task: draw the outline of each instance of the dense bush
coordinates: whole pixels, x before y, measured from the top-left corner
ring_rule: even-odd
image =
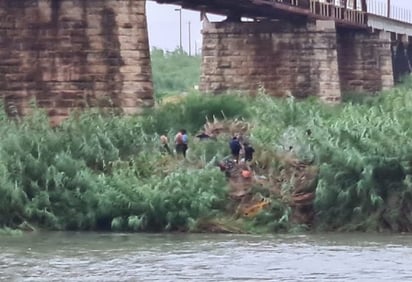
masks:
[[[221,173],[216,169],[193,170],[189,169],[178,169],[165,177],[155,175],[143,181],[134,175],[133,171],[122,170],[115,173],[113,178],[109,178],[99,199],[99,213],[100,224],[110,223],[113,230],[122,230],[126,229],[135,231],[144,230],[156,231],[173,230],[184,230],[194,226],[197,219],[211,215],[216,211],[222,208],[226,200],[225,180]],[[118,200],[113,205],[113,198]]]
[[[148,110],[142,122],[142,126],[146,132],[152,133],[157,132],[159,133],[179,130],[180,128],[184,128],[192,132],[198,131],[205,124],[206,120],[213,120],[213,116],[219,119],[228,118],[245,118],[249,117],[247,102],[245,99],[235,95],[221,95],[217,96],[205,95],[199,95],[199,93],[191,93],[182,99],[177,103],[169,103],[157,108]]]
[[[216,210],[220,209],[226,198],[226,183],[224,177],[216,168],[192,169],[183,161],[179,161],[163,155],[155,135],[146,135],[139,126],[139,118],[104,115],[91,112],[67,121],[59,128],[54,129],[50,128],[46,117],[39,111],[33,116],[27,117],[19,124],[9,121],[4,121],[0,127],[3,137],[0,146],[0,190],[2,194],[0,209],[0,227],[16,227],[24,221],[44,228],[62,230],[80,230],[103,229],[154,231],[184,229],[190,228],[198,218],[210,216]]]
[[[315,206],[315,227],[321,230],[375,230],[412,231],[412,131],[409,126],[412,113],[412,81],[407,81],[402,85],[379,96],[365,99],[349,99],[341,105],[325,105],[315,100],[296,101],[292,98],[276,99],[262,94],[253,99],[232,95],[209,96],[190,93],[177,103],[161,104],[140,116],[125,116],[89,111],[68,120],[57,128],[50,128],[46,116],[37,109],[34,114],[15,122],[1,115],[0,134],[0,227],[15,228],[24,223],[49,229],[66,230],[117,230],[140,231],[189,230],[200,219],[225,214],[228,194],[225,177],[215,166],[215,161],[228,154],[227,141],[223,138],[210,142],[195,142],[193,136],[202,126],[206,119],[243,117],[252,125],[250,140],[257,150],[256,157],[258,168],[277,172],[279,164],[275,159],[279,152],[290,151],[301,159],[319,167]],[[291,230],[291,208],[278,198],[269,208],[250,222],[255,226],[267,226],[274,231]],[[171,139],[179,128],[189,129],[190,147],[187,160],[180,160],[161,151],[159,135],[166,133]],[[191,82],[184,86],[172,86],[165,84],[163,89],[181,90],[188,87]],[[162,53],[162,57],[179,55]]]
[[[278,101],[265,96],[260,96],[252,106],[256,126],[253,132],[254,141],[263,144],[269,150],[292,149],[299,157],[313,162],[320,167],[319,181],[316,190],[315,206],[317,214],[317,228],[324,230],[379,230],[412,231],[412,188],[411,183],[412,145],[410,141],[412,137],[409,122],[412,109],[412,85],[410,81],[396,89],[383,93],[379,97],[367,99],[367,103],[347,103],[336,106],[325,106],[313,101],[296,102],[292,99]],[[306,133],[308,128],[311,132],[310,137]]]

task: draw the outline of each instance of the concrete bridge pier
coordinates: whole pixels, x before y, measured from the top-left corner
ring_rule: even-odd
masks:
[[[292,95],[299,98],[307,97],[313,95],[330,102],[339,101],[343,92],[373,92],[391,88],[394,83],[392,62],[390,33],[378,31],[372,33],[368,31],[335,27],[335,21],[318,21],[298,24],[282,21],[250,22],[221,22],[205,23],[203,30],[203,55],[201,85],[202,91],[218,93],[228,90],[241,90],[254,95],[260,87],[264,88],[268,94],[276,96],[285,96]]]
[[[28,102],[34,98],[39,107],[45,108],[53,123],[58,123],[67,117],[71,111],[87,107],[118,108],[127,113],[134,113],[153,103],[150,59],[145,10],[145,1],[115,0],[92,0],[84,1],[62,0],[0,0],[0,15],[3,19],[0,23],[0,93],[4,99],[7,109],[14,109],[8,113],[23,115],[32,110]]]
[[[340,80],[342,92],[374,92],[391,88],[394,84],[393,74],[390,33],[382,31],[378,31],[372,32],[347,29],[337,29],[337,36]]]
[[[276,96],[292,96],[300,98],[316,95],[326,101],[334,102],[340,100],[341,94],[339,76],[336,31],[334,21],[318,21],[314,23],[307,23],[295,24],[283,21],[241,22],[226,22],[206,22],[203,29],[202,71],[200,87],[202,91],[217,93],[229,90],[239,90],[254,95],[261,88],[271,95]]]
[[[402,78],[410,74],[412,70],[411,65],[412,61],[410,59],[411,52],[412,48],[410,45],[412,42],[409,42],[409,37],[405,35],[392,34],[392,52],[393,66],[394,78],[395,82],[400,82]]]
[[[412,71],[412,36],[408,36],[408,44],[406,49],[409,62],[411,73]]]
[[[412,71],[412,36],[408,36],[408,47],[406,49],[406,53],[408,54],[409,64],[411,67],[411,73]]]

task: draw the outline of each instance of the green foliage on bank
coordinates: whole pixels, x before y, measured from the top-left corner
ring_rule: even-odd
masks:
[[[222,208],[226,200],[227,191],[224,176],[214,166],[195,169],[182,160],[176,160],[162,153],[157,135],[146,134],[141,126],[143,118],[118,116],[89,112],[65,122],[61,127],[55,129],[49,128],[46,116],[40,111],[36,111],[35,115],[27,117],[19,123],[12,121],[4,121],[0,126],[0,131],[3,136],[0,147],[0,226],[17,228],[22,222],[48,229],[57,230],[119,230],[140,231],[189,230],[198,218],[210,216]]]
[[[366,99],[367,103],[349,102],[335,106],[327,106],[311,101],[299,102],[289,99],[278,101],[262,95],[251,105],[256,126],[253,132],[254,141],[269,151],[275,148],[279,150],[292,147],[299,158],[314,163],[320,169],[315,202],[316,219],[315,227],[321,230],[368,231],[390,230],[395,231],[412,231],[412,148],[410,122],[412,111],[412,84],[410,80],[395,89],[381,93],[378,97]],[[306,133],[308,128],[312,132],[309,137]]]
[[[307,226],[293,225],[291,207],[280,198],[273,198],[269,208],[251,220],[233,218],[225,176],[215,167],[216,161],[229,154],[226,136],[210,142],[196,142],[193,137],[199,131],[206,120],[214,117],[232,119],[241,118],[252,124],[250,140],[256,149],[256,169],[278,173],[281,168],[276,156],[291,150],[298,158],[319,168],[315,204],[315,220],[311,228],[319,230],[368,231],[412,231],[412,148],[410,122],[412,111],[412,81],[406,81],[403,85],[374,97],[362,99],[348,97],[343,104],[334,106],[322,104],[314,99],[302,101],[272,98],[262,93],[253,99],[235,95],[210,96],[191,92],[178,103],[160,103],[140,116],[128,116],[90,111],[74,116],[56,128],[50,128],[45,113],[36,109],[33,114],[18,121],[10,120],[4,115],[0,116],[0,227],[7,231],[17,228],[37,227],[54,230],[172,231],[196,230],[198,223],[210,219],[235,225],[248,230],[277,232],[308,230]],[[184,82],[198,58],[187,58],[187,70],[183,65],[182,54],[167,54],[154,49],[152,57],[168,64],[154,64],[155,87],[158,94],[179,93],[192,87],[193,77]],[[167,134],[170,141],[179,128],[186,128],[191,138],[187,161],[165,154],[159,141],[159,134]],[[181,72],[171,69],[169,79],[166,70],[170,68],[178,68]],[[281,188],[290,190],[291,183]],[[157,77],[164,71],[163,81]],[[167,80],[177,82],[171,86]]]
[[[151,52],[152,69],[154,89],[157,100],[168,95],[173,95],[193,91],[194,87],[199,84],[200,72],[200,65],[201,59],[199,55],[194,56],[190,56],[186,53],[178,49],[173,51],[165,51],[161,49],[154,48]]]
[[[316,189],[315,210],[316,214],[314,227],[320,230],[375,230],[411,231],[412,225],[412,146],[409,120],[412,113],[412,86],[410,82],[384,94],[368,104],[350,103],[330,106],[314,101],[296,101],[292,99],[275,99],[261,94],[253,101],[234,96],[194,96],[179,104],[180,112],[166,105],[144,116],[130,117],[89,111],[68,120],[60,127],[53,129],[48,126],[47,118],[39,111],[17,123],[2,117],[0,152],[0,226],[16,228],[23,222],[52,230],[115,230],[144,231],[191,230],[198,220],[227,214],[227,187],[225,177],[215,166],[214,161],[228,154],[226,139],[209,142],[192,142],[188,160],[180,160],[162,153],[157,132],[170,128],[168,134],[172,139],[175,129],[187,126],[192,137],[202,122],[192,111],[192,107],[203,116],[218,114],[217,100],[228,118],[242,116],[253,124],[250,140],[266,157],[291,148],[300,158],[319,166],[319,179]],[[287,231],[293,228],[290,207],[275,199],[268,210],[246,224],[252,228],[266,227],[273,231]],[[275,170],[277,163],[268,163]],[[305,134],[309,128],[312,135]]]
[[[215,118],[220,119],[229,118],[233,119],[238,118],[246,118],[250,117],[248,105],[246,100],[240,96],[228,95],[210,96],[212,95],[199,95],[199,92],[186,95],[182,100],[177,103],[170,103],[164,104],[160,103],[160,107],[147,110],[145,114],[148,118],[143,120],[143,126],[148,133],[164,133],[171,130],[175,131],[184,128],[192,132],[200,130],[207,120],[211,121]]]

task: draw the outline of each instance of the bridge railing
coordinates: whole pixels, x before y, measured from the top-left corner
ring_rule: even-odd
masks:
[[[326,2],[325,0],[272,0],[272,1],[288,5],[306,9],[310,10],[313,15],[319,16],[356,24],[361,25],[366,25],[366,18],[365,13],[359,10],[350,9],[350,8],[345,9],[344,7],[337,5],[335,0]]]
[[[366,25],[367,21],[366,19],[366,15],[364,12],[355,10],[347,9],[343,11],[345,14],[343,18],[351,22],[354,22],[358,24],[365,25]]]
[[[395,5],[389,5],[388,7],[387,1],[377,0],[367,0],[367,9],[369,14],[371,14],[388,18],[407,23],[412,23],[412,9],[403,8]]]
[[[311,13],[319,16],[333,19],[341,21],[348,22],[360,25],[366,25],[366,15],[363,11],[351,9],[339,6],[338,6],[333,3],[324,2],[319,0],[310,0],[310,9]]]
[[[334,19],[342,22],[346,22],[358,25],[367,25],[367,14],[375,15],[395,20],[406,23],[412,23],[412,9],[401,8],[394,5],[387,6],[387,0],[366,0],[366,11],[363,11],[359,0],[350,1],[334,0],[269,0],[271,1],[284,4],[290,6],[300,8],[309,9],[311,13],[317,16]],[[357,1],[355,6],[355,1]]]
[[[299,8],[304,8],[308,9],[309,7],[309,0],[272,0],[272,1],[280,3],[285,4],[292,6],[301,7]]]

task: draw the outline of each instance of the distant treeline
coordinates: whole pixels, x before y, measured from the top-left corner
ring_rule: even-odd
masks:
[[[186,92],[192,89],[199,83],[200,73],[200,64],[201,58],[199,55],[195,56],[191,56],[179,49],[172,51],[165,51],[154,47],[151,52],[153,80],[156,98],[159,98],[168,94],[179,94],[183,92]]]

